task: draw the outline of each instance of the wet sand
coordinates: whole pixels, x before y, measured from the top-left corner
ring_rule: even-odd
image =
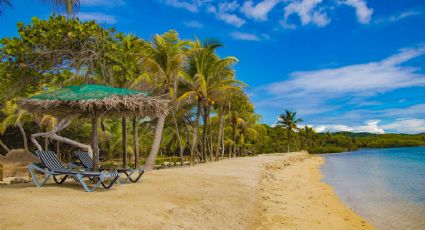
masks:
[[[320,181],[321,175],[319,167],[324,159],[317,157],[309,157],[304,153],[292,153],[272,156],[263,156],[240,158],[199,165],[194,167],[168,169],[148,172],[142,178],[141,183],[116,186],[108,191],[101,189],[93,193],[87,193],[77,184],[70,180],[63,185],[50,184],[39,189],[32,185],[22,185],[0,186],[0,229],[283,229],[367,229],[372,227],[340,202],[331,188]]]

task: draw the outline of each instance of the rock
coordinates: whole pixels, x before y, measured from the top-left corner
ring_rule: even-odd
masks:
[[[10,184],[19,184],[27,183],[31,182],[27,179],[23,178],[16,178],[12,180],[11,179]]]

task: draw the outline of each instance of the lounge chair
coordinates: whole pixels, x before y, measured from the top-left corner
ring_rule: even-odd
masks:
[[[52,175],[54,180],[58,184],[62,184],[68,177],[72,177],[82,185],[84,189],[88,192],[92,192],[101,185],[106,189],[108,189],[112,187],[118,179],[120,175],[118,173],[114,173],[82,171],[78,171],[67,168],[62,164],[53,151],[35,151],[41,163],[33,163],[28,166],[28,169],[31,175],[33,180],[37,187],[42,187]],[[35,174],[36,171],[45,175],[45,179],[40,183],[36,177]],[[84,180],[84,178],[88,178],[95,183],[90,187]],[[103,183],[107,180],[111,180],[109,184]],[[63,176],[62,179],[58,179],[57,176]]]
[[[144,169],[114,169],[115,171],[119,173],[123,173],[127,176],[127,180],[128,180],[133,183],[135,183],[139,181],[144,172]],[[87,152],[79,150],[78,150],[73,153],[76,155],[80,162],[83,167],[87,170],[93,170],[93,161],[91,157],[89,156]],[[134,180],[132,177],[133,174],[137,174],[138,175]]]

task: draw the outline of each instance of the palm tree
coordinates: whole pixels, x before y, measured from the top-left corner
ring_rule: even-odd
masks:
[[[304,128],[300,129],[300,134],[304,139],[304,141],[307,147],[311,147],[315,141],[316,136],[316,132],[315,131],[312,127],[306,125]]]
[[[202,44],[198,39],[194,39],[196,40],[191,44],[191,48],[188,52],[189,62],[188,66],[186,70],[182,75],[182,81],[187,90],[182,94],[177,100],[178,105],[181,106],[181,104],[196,104],[196,111],[194,123],[192,140],[190,150],[190,164],[194,166],[194,156],[197,145],[198,134],[199,130],[199,122],[202,111],[202,103],[206,102],[207,87],[207,83],[206,79],[204,75],[206,66],[208,61],[214,53],[217,48],[222,46],[220,42],[214,41],[209,41]],[[205,159],[203,155],[204,161]]]
[[[291,136],[292,131],[294,131],[298,129],[297,127],[297,123],[299,123],[303,121],[303,120],[296,117],[296,112],[292,112],[288,110],[285,110],[285,113],[280,115],[279,116],[277,123],[278,126],[283,126],[287,131],[288,141],[287,148],[287,152],[290,152],[290,148]]]
[[[51,0],[49,1],[43,0],[43,2],[48,2],[58,9],[60,9],[59,10],[64,8],[69,16],[72,16],[78,9],[80,5],[80,0]],[[3,13],[3,9],[7,7],[11,7],[12,5],[12,1],[10,0],[0,0],[0,15],[4,14]]]
[[[189,51],[189,63],[187,71],[182,78],[183,83],[187,90],[178,99],[179,103],[184,102],[194,103],[197,107],[194,124],[194,130],[191,145],[191,157],[193,162],[194,152],[197,145],[197,138],[199,126],[199,121],[201,114],[203,119],[202,140],[201,145],[203,161],[206,161],[208,157],[212,159],[212,143],[208,139],[209,123],[211,108],[217,103],[224,102],[226,96],[230,97],[234,91],[239,91],[245,84],[234,79],[234,72],[232,67],[238,60],[233,57],[220,58],[215,54],[215,50],[223,45],[219,42],[212,40],[208,40],[202,43],[196,38]]]
[[[137,84],[141,82],[152,82],[154,87],[158,91],[157,94],[162,95],[167,95],[168,99],[172,102],[172,107],[171,112],[173,124],[176,131],[177,141],[179,148],[179,152],[181,164],[183,166],[183,144],[182,144],[180,132],[177,120],[177,102],[179,81],[183,72],[183,68],[186,58],[186,53],[188,42],[179,39],[179,35],[175,30],[171,30],[161,35],[155,35],[153,39],[152,46],[147,46],[147,57],[142,59],[141,63],[147,71],[148,74],[144,74],[135,80],[134,84]]]
[[[5,115],[6,116],[3,120],[0,125],[0,133],[3,134],[9,126],[13,126],[18,127],[21,133],[23,141],[23,145],[25,150],[28,150],[28,142],[26,133],[24,128],[23,125],[28,122],[32,120],[32,117],[30,113],[29,113],[25,110],[20,110],[19,111],[18,106],[15,102],[15,101],[12,100],[5,103],[5,106],[2,111]]]

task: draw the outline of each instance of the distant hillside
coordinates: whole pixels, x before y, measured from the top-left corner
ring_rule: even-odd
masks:
[[[367,137],[379,135],[380,134],[378,134],[363,132],[353,133],[355,132],[340,131],[342,132],[336,132],[333,134],[338,135],[343,135],[349,137]]]

